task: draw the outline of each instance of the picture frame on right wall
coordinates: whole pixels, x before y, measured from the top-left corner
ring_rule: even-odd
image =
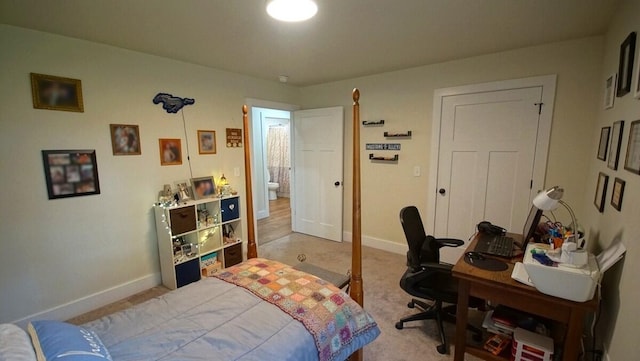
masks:
[[[611,127],[603,127],[601,130],[599,145],[597,156],[597,158],[604,161],[606,160],[609,142],[609,138],[611,129]]]
[[[620,47],[619,64],[618,74],[617,91],[616,93],[617,97],[622,97],[631,91],[632,75],[635,55],[636,37],[636,32],[631,32],[623,42]]]
[[[636,59],[639,59],[636,63],[635,72],[635,77],[634,92],[633,96],[637,99],[640,99],[640,46],[639,46],[636,52]]]
[[[622,137],[624,125],[624,120],[620,120],[613,123],[610,138],[611,138],[610,142],[608,164],[607,164],[610,169],[617,170],[618,166],[621,145],[622,141]]]
[[[615,177],[614,182],[612,189],[611,202],[610,202],[614,209],[621,211],[622,202],[624,193],[624,190],[626,182],[622,179]]]
[[[605,81],[604,104],[604,109],[608,109],[613,108],[616,90],[617,82],[616,84],[617,78],[617,73],[612,73]]]
[[[594,205],[601,214],[604,210],[608,180],[609,176],[602,172],[599,172],[595,195],[594,200]]]
[[[628,141],[625,161],[624,168],[629,171],[635,174],[640,174],[640,120],[636,120],[630,124],[630,128]]]

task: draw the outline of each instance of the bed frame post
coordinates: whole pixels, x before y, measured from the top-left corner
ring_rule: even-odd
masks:
[[[352,220],[352,265],[350,285],[350,297],[356,301],[359,305],[363,306],[363,293],[361,241],[361,193],[360,170],[360,120],[359,101],[360,93],[358,89],[354,88],[352,93],[353,97],[353,179]],[[363,350],[359,349],[349,357],[351,361],[361,361],[363,358]]]
[[[359,99],[360,95],[359,91],[356,87],[353,91],[353,176],[352,233],[352,265],[350,289],[350,295],[358,304],[363,305],[362,278],[361,253],[361,210],[360,151],[359,147],[360,139],[360,128]]]
[[[252,195],[251,162],[250,135],[250,130],[248,118],[248,109],[247,105],[243,105],[242,109],[243,115],[244,151],[245,175],[246,201],[247,227],[248,225],[247,240],[248,240],[247,247],[247,257],[248,259],[257,257],[257,247],[255,239],[253,202]]]

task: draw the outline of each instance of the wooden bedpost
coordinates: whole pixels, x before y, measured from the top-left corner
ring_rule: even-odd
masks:
[[[248,109],[247,105],[243,105],[242,109],[243,115],[244,157],[245,169],[246,207],[248,232],[247,233],[247,257],[248,259],[257,257],[257,247],[255,238],[254,221],[253,201],[252,196],[251,164],[250,134],[248,116]]]
[[[350,296],[358,303],[362,306],[363,304],[362,277],[361,252],[361,196],[360,165],[360,128],[359,99],[360,95],[359,91],[356,87],[353,91],[353,172],[352,229],[352,264],[350,290]]]
[[[353,178],[352,217],[352,265],[350,285],[350,297],[363,307],[363,294],[361,236],[361,193],[360,170],[360,120],[359,101],[360,93],[358,89],[354,88],[352,93],[353,97],[353,169],[352,174]],[[363,358],[363,349],[358,350],[350,356],[350,361],[361,361]]]

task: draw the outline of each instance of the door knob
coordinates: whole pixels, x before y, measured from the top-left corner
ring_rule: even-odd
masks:
[[[340,186],[340,181],[336,181],[334,184],[334,186],[337,186],[335,187]]]
[[[444,188],[440,188],[438,191],[441,195],[445,195],[446,194],[446,190]]]

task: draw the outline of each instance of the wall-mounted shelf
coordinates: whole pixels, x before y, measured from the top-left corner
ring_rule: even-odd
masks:
[[[384,137],[390,138],[407,137],[411,137],[412,135],[412,130],[411,132],[410,130],[405,133],[390,133],[385,131],[384,133]]]
[[[385,120],[380,120],[378,121],[362,121],[362,125],[365,126],[383,126],[385,122]]]
[[[369,154],[369,159],[373,161],[384,161],[393,162],[398,161],[399,157],[399,156],[400,155],[396,154],[392,157],[376,156],[372,153]]]

